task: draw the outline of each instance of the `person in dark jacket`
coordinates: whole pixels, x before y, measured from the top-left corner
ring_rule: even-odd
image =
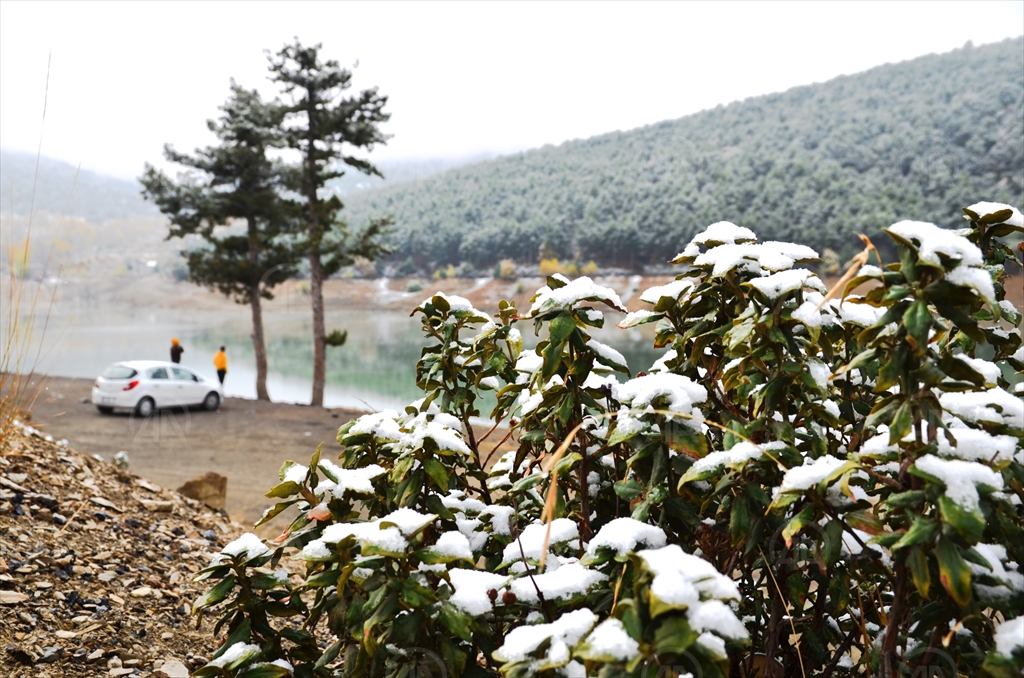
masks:
[[[172,344],[170,350],[171,362],[176,363],[180,363],[181,356],[184,351],[183,347],[181,346],[178,338],[172,338]]]

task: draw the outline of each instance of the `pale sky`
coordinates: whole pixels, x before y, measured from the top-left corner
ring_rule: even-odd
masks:
[[[146,161],[162,166],[162,145],[168,141],[185,152],[214,140],[204,125],[228,95],[229,78],[272,97],[263,49],[276,50],[297,35],[305,44],[324,43],[323,55],[350,66],[358,59],[353,90],[376,86],[388,97],[392,119],[383,129],[394,138],[373,151],[371,159],[463,157],[482,152],[506,153],[672,119],[724,103],[857,72],[882,64],[960,47],[969,40],[978,45],[1024,34],[1024,2],[823,2],[819,3],[417,2],[340,3],[260,2],[4,2],[0,2],[0,146],[35,152],[42,136],[42,153],[99,172],[127,178],[139,176]],[[42,119],[48,56],[51,60],[45,124]]]

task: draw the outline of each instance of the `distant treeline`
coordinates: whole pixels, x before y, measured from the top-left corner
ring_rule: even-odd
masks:
[[[483,269],[504,258],[535,263],[542,246],[561,257],[637,269],[666,261],[696,233],[714,221],[727,220],[753,229],[761,238],[794,241],[848,255],[860,246],[855,234],[879,235],[879,229],[903,218],[926,219],[946,227],[963,224],[957,207],[985,199],[1021,205],[1024,185],[1024,37],[875,68],[867,72],[723,106],[672,121],[543,148],[451,170],[425,179],[347,196],[345,217],[355,226],[380,213],[394,213],[398,227],[390,239],[398,249],[391,261],[410,259],[421,269],[462,262]]]

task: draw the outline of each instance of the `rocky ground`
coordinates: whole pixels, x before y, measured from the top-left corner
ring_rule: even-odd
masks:
[[[203,665],[217,645],[209,620],[198,630],[191,614],[191,603],[202,591],[191,579],[226,544],[244,531],[240,525],[192,500],[52,440],[29,427],[15,430],[0,444],[0,676],[20,677],[75,676],[153,676],[161,678],[187,678],[189,670]]]

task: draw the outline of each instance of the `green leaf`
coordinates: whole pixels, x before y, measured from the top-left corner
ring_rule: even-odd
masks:
[[[287,481],[274,486],[265,496],[273,498],[288,498],[293,496],[299,492],[299,485],[292,481]]]
[[[242,623],[237,626],[229,635],[214,654],[213,658],[220,657],[229,648],[237,643],[247,644],[251,639],[251,623],[249,619],[245,619]]]
[[[637,480],[632,477],[624,481],[617,481],[613,487],[615,494],[620,498],[624,500],[630,501],[639,497],[643,494],[644,489],[642,484]]]
[[[904,325],[907,329],[909,337],[913,340],[915,354],[919,356],[924,354],[928,343],[928,334],[932,324],[932,316],[925,301],[917,300],[912,304],[903,317]]]
[[[200,597],[193,605],[193,609],[202,609],[217,604],[226,598],[234,587],[236,580],[235,575],[230,575]]]
[[[946,495],[941,495],[938,502],[943,520],[950,525],[970,544],[975,544],[980,541],[985,528],[985,521],[984,516],[979,509],[969,510],[958,504]]]
[[[896,551],[906,548],[927,544],[932,544],[939,531],[940,526],[938,522],[930,518],[918,516],[914,518],[910,527],[896,543],[892,546],[892,550]]]
[[[293,499],[288,501],[276,503],[275,506],[265,511],[260,520],[255,523],[254,527],[257,527],[271,520],[286,509],[299,501],[298,499]]]
[[[814,522],[815,512],[813,504],[808,504],[796,515],[788,522],[782,533],[784,539],[787,547],[791,547],[793,536],[810,523]]]
[[[928,600],[931,581],[929,567],[926,553],[921,547],[914,547],[908,552],[907,559],[907,563],[911,571],[912,578],[916,588],[922,597]]]
[[[655,632],[654,643],[655,651],[659,654],[664,653],[681,654],[686,652],[693,644],[699,635],[689,624],[686,619],[678,616],[673,616],[664,619]]]
[[[733,546],[745,540],[750,527],[752,514],[749,497],[744,494],[737,497],[733,502],[730,519],[730,533]]]
[[[891,495],[885,501],[889,506],[910,509],[916,509],[923,505],[926,499],[926,495],[924,491],[920,490],[913,490]]]
[[[422,463],[427,474],[435,483],[441,492],[447,492],[449,483],[449,475],[444,465],[434,457],[429,457]]]
[[[411,607],[416,608],[421,608],[436,602],[437,598],[433,591],[412,579],[407,579],[402,582],[401,596],[402,602]]]
[[[838,520],[833,520],[825,525],[825,539],[822,545],[822,553],[824,561],[828,567],[833,567],[841,555],[842,549],[842,543],[844,527],[842,522]]]
[[[939,565],[940,581],[945,589],[958,605],[965,607],[970,603],[972,595],[970,583],[971,579],[971,572],[967,564],[962,557],[957,546],[949,538],[940,538],[934,552]]]
[[[913,407],[911,402],[907,401],[902,403],[895,413],[889,425],[890,429],[889,444],[899,444],[908,434],[912,432],[913,422]]]
[[[314,671],[318,671],[336,659],[342,647],[343,640],[339,639],[329,647],[317,661],[314,666]]]
[[[459,638],[466,641],[471,641],[472,637],[468,616],[458,608],[448,602],[442,602],[439,614],[439,619],[446,629]]]
[[[309,577],[303,582],[302,586],[306,588],[323,588],[335,585],[343,570],[335,569],[323,571]]]

